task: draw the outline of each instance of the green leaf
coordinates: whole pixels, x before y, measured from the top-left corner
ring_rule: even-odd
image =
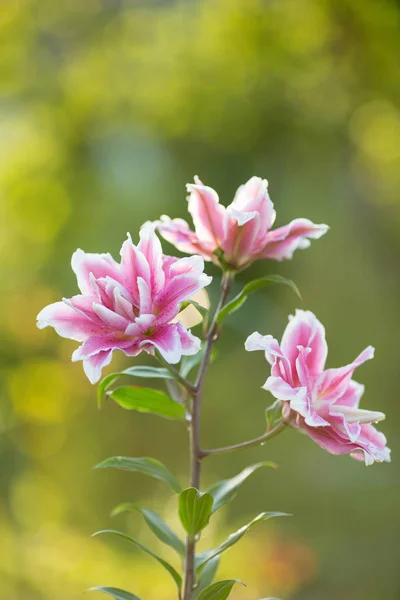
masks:
[[[201,592],[198,600],[226,600],[229,596],[233,588],[236,583],[240,583],[244,585],[240,580],[222,580],[224,581],[217,582],[209,586]]]
[[[282,400],[276,400],[273,404],[266,409],[265,413],[267,425],[267,431],[271,431],[282,419]]]
[[[98,405],[100,409],[103,402],[103,398],[106,391],[118,378],[125,375],[143,378],[150,378],[173,379],[172,374],[167,370],[168,369],[148,366],[135,366],[120,372],[107,375],[100,383],[98,387]]]
[[[193,600],[198,600],[199,594],[207,587],[212,583],[215,577],[219,566],[220,558],[221,557],[217,556],[209,561],[208,561],[201,573],[199,578],[199,582],[196,588],[193,593]]]
[[[161,391],[150,388],[144,388],[137,386],[120,387],[110,392],[106,393],[122,407],[128,410],[136,410],[140,412],[149,412],[170,419],[185,419],[185,411],[183,406],[171,399],[168,395]]]
[[[150,529],[157,537],[161,541],[175,550],[180,556],[185,557],[185,544],[158,514],[150,510],[143,508],[136,504],[125,503],[117,506],[112,512],[112,516],[128,511],[136,511],[141,513]]]
[[[95,469],[112,468],[134,472],[139,472],[160,480],[169,485],[175,493],[180,493],[181,487],[177,479],[161,462],[155,459],[147,457],[135,458],[117,456],[109,458],[103,461],[94,467]]]
[[[141,600],[139,597],[131,593],[121,589],[112,587],[92,587],[87,591],[98,591],[107,594],[116,600]]]
[[[258,523],[275,517],[284,516],[292,516],[286,513],[276,512],[263,512],[254,519],[229,536],[225,541],[216,548],[199,554],[196,558],[196,567],[200,573],[203,566],[210,560],[216,556],[218,556],[238,542],[245,534],[249,529]]]
[[[208,524],[210,517],[212,513],[213,499],[211,495],[207,493],[202,494],[195,488],[189,488],[180,493],[179,498],[179,515],[182,523],[190,538],[194,539],[197,534]]]
[[[245,285],[240,293],[228,303],[225,306],[220,312],[217,320],[219,324],[229,315],[239,309],[247,299],[248,295],[272,284],[283,284],[289,286],[301,299],[300,292],[294,282],[278,275],[272,275],[254,280]]]
[[[246,481],[249,476],[261,467],[268,467],[277,468],[277,464],[270,462],[260,462],[246,468],[233,478],[220,481],[208,488],[207,492],[213,496],[214,502],[212,512],[214,512],[222,506],[230,501],[236,494],[241,485]]]
[[[122,538],[128,541],[138,547],[143,551],[152,557],[162,565],[168,572],[171,576],[175,582],[179,591],[182,585],[182,579],[178,572],[171,565],[140,542],[134,538],[122,532],[114,530],[104,530],[96,532],[91,536],[93,537],[108,533]]]

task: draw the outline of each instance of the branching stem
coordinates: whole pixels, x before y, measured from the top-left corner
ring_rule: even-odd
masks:
[[[226,453],[244,449],[249,448],[260,445],[271,439],[275,437],[284,430],[286,425],[281,421],[276,427],[267,432],[260,436],[248,441],[229,446],[206,450],[200,450],[200,459],[202,459],[212,455]]]
[[[192,403],[191,420],[189,424],[191,464],[191,487],[199,489],[200,485],[201,463],[202,452],[200,446],[200,419],[201,403],[204,380],[206,371],[210,361],[213,345],[217,338],[218,332],[218,328],[217,319],[220,311],[226,302],[232,283],[233,275],[226,271],[222,277],[220,298],[210,326],[206,335],[206,343],[204,355],[199,367],[192,397]],[[192,595],[195,582],[195,549],[196,543],[188,537],[186,544],[185,575],[184,580],[184,591],[183,600],[192,600]]]

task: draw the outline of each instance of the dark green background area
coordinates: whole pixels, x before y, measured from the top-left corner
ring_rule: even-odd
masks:
[[[399,6],[397,2],[365,0],[228,0],[181,1],[87,0],[17,0],[0,5],[0,261],[2,293],[0,297],[0,597],[10,600],[71,600],[92,584],[126,587],[147,600],[173,600],[174,589],[160,568],[119,541],[87,537],[98,528],[125,528],[164,552],[143,527],[139,516],[109,518],[110,508],[121,501],[143,502],[177,525],[176,506],[164,485],[138,475],[90,469],[110,455],[155,456],[185,481],[188,463],[186,432],[181,424],[128,412],[108,402],[98,413],[95,392],[83,375],[81,365],[69,363],[74,343],[35,328],[35,315],[46,304],[77,292],[69,258],[76,248],[117,255],[128,230],[136,241],[140,224],[164,214],[186,218],[185,185],[196,175],[218,190],[222,203],[229,204],[237,187],[254,174],[268,178],[279,226],[299,216],[331,225],[328,234],[286,263],[259,262],[240,275],[234,289],[251,278],[274,272],[293,279],[302,291],[302,303],[284,286],[259,293],[228,321],[206,385],[202,426],[204,447],[235,443],[262,433],[264,409],[272,399],[261,387],[269,373],[262,354],[246,354],[243,341],[254,329],[280,338],[288,317],[297,307],[311,309],[326,326],[329,348],[328,366],[346,365],[369,343],[376,347],[376,358],[360,369],[355,378],[367,386],[362,407],[386,412],[388,420],[380,426],[393,450],[393,463],[367,468],[348,457],[332,457],[292,430],[263,448],[211,459],[205,464],[205,482],[233,475],[252,461],[275,460],[280,470],[259,470],[244,486],[237,500],[212,520],[208,546],[265,509],[291,512],[295,518],[262,524],[223,559],[221,576],[242,578],[249,586],[235,590],[232,599],[246,600],[276,595],[284,600],[398,600],[400,592],[399,559],[398,379],[400,212]],[[217,294],[219,272],[212,266],[211,298]],[[131,365],[123,356],[115,357],[112,370]]]

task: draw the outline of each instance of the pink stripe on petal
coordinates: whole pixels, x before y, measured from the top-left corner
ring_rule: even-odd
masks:
[[[156,222],[158,230],[164,239],[171,243],[180,251],[190,254],[200,254],[208,261],[213,259],[213,252],[215,249],[215,242],[210,243],[199,239],[196,233],[193,232],[189,227],[188,223],[182,219],[177,218],[172,220],[164,214],[157,223]]]
[[[282,337],[281,346],[283,354],[289,359],[293,372],[295,372],[298,353],[298,346],[312,349],[307,359],[307,366],[311,376],[319,375],[323,371],[327,355],[327,346],[324,327],[311,311],[296,310],[295,316],[291,317]]]
[[[139,277],[137,281],[138,288],[139,294],[139,308],[141,314],[148,314],[152,312],[152,308],[153,302],[150,288],[146,281],[140,277]]]
[[[129,324],[125,331],[125,335],[133,337],[137,336],[138,337],[145,333],[147,331],[154,326],[156,321],[156,317],[152,314],[143,314],[136,318],[134,323]]]
[[[260,252],[257,258],[278,260],[291,259],[295,250],[305,248],[310,245],[309,239],[317,239],[323,236],[328,230],[328,226],[323,224],[316,225],[307,219],[295,219],[289,224],[269,232],[266,236],[264,248]]]
[[[86,253],[79,248],[72,256],[71,265],[73,270],[77,277],[78,286],[83,294],[92,295],[94,292],[92,284],[90,280],[90,274],[92,273],[95,279],[108,276],[120,281],[120,265],[114,260],[110,254],[96,254]]]
[[[355,369],[368,360],[372,359],[374,356],[374,348],[369,346],[350,364],[341,368],[329,369],[323,372],[316,383],[316,394],[320,397],[328,400],[337,401],[346,392]]]
[[[129,234],[128,235],[128,239],[123,243],[120,254],[121,254],[121,267],[123,283],[138,304],[138,295],[139,295],[137,282],[139,277],[145,281],[150,283],[150,267],[144,255],[133,243]]]
[[[140,347],[149,352],[149,349],[157,349],[165,360],[170,364],[175,364],[179,362],[182,356],[182,348],[180,336],[176,324],[169,324],[158,327],[151,335],[140,342]]]
[[[100,304],[93,302],[93,308],[95,312],[100,318],[106,326],[108,328],[118,331],[124,332],[129,323],[129,320],[104,306]]]
[[[341,406],[352,407],[358,408],[360,400],[364,393],[365,386],[351,379],[348,386],[343,395],[338,398],[333,405],[333,408],[336,404],[340,404]]]
[[[230,206],[238,211],[247,212],[256,211],[259,215],[264,233],[271,228],[275,220],[276,215],[273,204],[268,193],[268,184],[267,180],[254,176],[243,185],[238,188],[233,202]]]
[[[38,328],[42,329],[48,326],[53,327],[58,334],[62,337],[81,342],[85,340],[92,335],[100,334],[103,329],[84,314],[76,311],[73,307],[63,302],[56,302],[42,309],[37,317],[37,324]]]
[[[165,283],[165,276],[163,268],[162,249],[160,241],[155,232],[155,225],[150,222],[146,222],[142,227],[140,231],[140,241],[138,245],[138,250],[142,252],[148,262],[150,269],[150,282],[151,291],[153,295],[160,291],[163,287]]]
[[[214,249],[218,248],[224,236],[223,222],[226,208],[219,204],[219,199],[217,193],[210,187],[203,185],[197,177],[195,177],[195,184],[188,184],[187,189],[190,194],[188,200],[189,204],[188,209],[192,216],[198,238],[207,243],[214,244]]]

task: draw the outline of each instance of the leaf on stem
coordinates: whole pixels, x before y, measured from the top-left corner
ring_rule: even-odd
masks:
[[[181,307],[181,311],[188,307],[189,306],[193,306],[200,314],[203,320],[206,321],[208,317],[209,311],[205,306],[203,306],[198,302],[194,300],[190,299],[182,303]]]
[[[173,376],[167,369],[163,368],[147,366],[135,366],[120,372],[107,375],[100,383],[98,387],[98,405],[100,409],[102,407],[104,395],[107,390],[118,378],[125,375],[142,378],[171,379],[173,379]]]
[[[212,512],[213,498],[209,493],[201,493],[195,488],[189,488],[180,493],[179,498],[179,515],[182,523],[190,538],[194,539],[197,534],[208,524]]]
[[[199,574],[207,562],[216,556],[218,556],[238,542],[245,534],[249,529],[258,523],[275,517],[286,516],[292,516],[286,513],[276,512],[263,512],[254,519],[229,536],[224,542],[217,547],[217,548],[200,553],[196,558],[196,567]]]
[[[160,390],[149,388],[144,388],[137,386],[125,386],[106,393],[123,408],[127,410],[135,410],[141,412],[150,413],[170,419],[184,420],[185,416],[185,411],[183,406],[170,398],[169,396]]]
[[[175,493],[180,493],[181,487],[177,479],[161,462],[155,459],[147,457],[134,458],[117,456],[109,458],[103,461],[94,467],[95,469],[112,468],[133,472],[139,472],[160,480],[169,485]]]
[[[141,600],[139,597],[131,593],[121,589],[113,587],[93,587],[86,591],[95,591],[102,592],[110,596],[116,600]]]
[[[272,430],[281,421],[282,417],[282,400],[276,400],[272,405],[267,408],[265,412],[267,427],[267,432]]]
[[[301,299],[300,293],[294,282],[278,275],[272,275],[254,280],[246,284],[238,295],[225,305],[219,313],[217,321],[220,324],[226,317],[240,308],[245,302],[250,294],[259,290],[272,284],[281,284],[289,286]]]
[[[222,580],[224,581],[217,582],[209,586],[202,591],[200,595],[198,600],[226,600],[229,596],[233,588],[236,583],[245,584],[239,580]]]
[[[276,464],[272,462],[260,462],[246,468],[233,478],[220,481],[214,484],[208,488],[207,492],[213,496],[214,502],[212,512],[214,512],[234,498],[239,488],[254,472],[260,468],[265,467],[277,468]]]
[[[109,534],[117,536],[122,538],[128,541],[138,547],[143,551],[152,557],[164,567],[172,577],[178,588],[180,591],[182,584],[182,579],[178,572],[170,564],[140,542],[134,538],[122,532],[115,530],[102,530],[93,534],[92,537],[104,534]]]
[[[209,561],[208,561],[201,573],[199,578],[199,582],[196,588],[193,593],[193,600],[197,600],[201,592],[206,588],[211,585],[215,577],[219,566],[220,558],[221,557],[217,556]]]
[[[142,515],[147,525],[160,541],[174,549],[180,556],[185,557],[185,544],[178,536],[157,513],[142,507],[136,504],[128,503],[124,503],[115,507],[111,514],[114,516],[121,513],[129,511],[137,511]]]

